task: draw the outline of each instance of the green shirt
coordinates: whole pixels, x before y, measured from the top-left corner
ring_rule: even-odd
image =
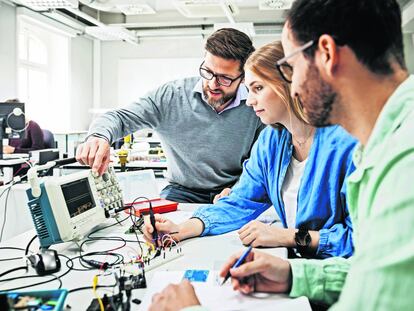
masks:
[[[410,77],[400,85],[388,100],[380,114],[365,149],[360,145],[354,153],[355,172],[348,178],[347,191],[350,215],[353,222],[355,251],[352,259],[333,258],[321,261],[311,260],[291,260],[293,279],[292,289],[290,295],[294,297],[305,295],[312,300],[318,300],[330,305],[337,301],[332,310],[413,310],[414,306],[414,137],[414,75]]]

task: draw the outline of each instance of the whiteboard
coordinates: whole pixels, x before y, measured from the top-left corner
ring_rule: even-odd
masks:
[[[124,106],[134,101],[149,91],[154,89],[166,82],[177,79],[199,75],[198,69],[202,61],[202,58],[155,58],[145,59],[120,59],[118,62],[118,106]]]

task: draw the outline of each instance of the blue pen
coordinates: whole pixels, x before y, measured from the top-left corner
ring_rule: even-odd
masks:
[[[252,246],[250,245],[245,251],[242,255],[235,263],[232,267],[232,269],[239,267],[245,260],[251,251],[252,250]],[[231,277],[230,270],[229,270],[223,281],[221,285],[222,285]]]

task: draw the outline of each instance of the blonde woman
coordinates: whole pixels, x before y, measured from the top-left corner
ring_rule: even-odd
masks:
[[[234,186],[230,194],[218,200],[216,204],[201,206],[194,214],[192,218],[178,225],[157,215],[157,228],[162,232],[179,232],[176,238],[183,239],[195,236],[220,234],[238,229],[240,239],[245,245],[273,247],[293,247],[304,257],[326,258],[334,256],[349,257],[353,254],[352,227],[346,204],[345,179],[354,169],[351,158],[356,141],[339,126],[334,126],[316,129],[307,123],[300,101],[290,96],[290,84],[284,81],[276,68],[276,62],[284,57],[281,42],[274,42],[259,49],[250,56],[245,65],[245,83],[249,90],[247,105],[252,107],[263,123],[269,125],[260,135],[251,152],[250,158],[244,163],[243,172],[238,183]],[[272,205],[281,219],[283,227],[265,225],[255,219]],[[147,223],[146,238],[151,239],[152,226]]]

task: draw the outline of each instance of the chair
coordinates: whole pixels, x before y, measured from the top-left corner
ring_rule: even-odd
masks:
[[[46,149],[55,148],[56,146],[54,136],[52,132],[46,129],[42,129],[44,140],[44,148]]]

